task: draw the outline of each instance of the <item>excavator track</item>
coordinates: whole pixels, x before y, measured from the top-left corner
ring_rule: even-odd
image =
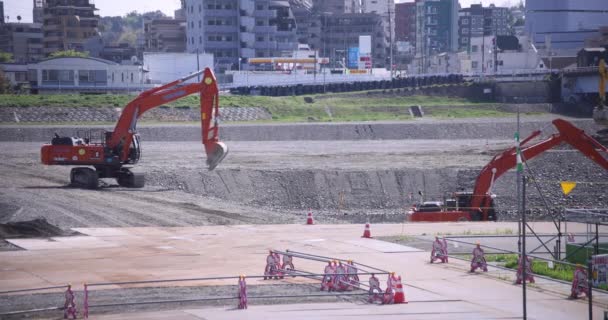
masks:
[[[97,189],[99,184],[99,180],[97,172],[93,169],[86,167],[76,167],[71,170],[70,175],[70,182],[71,186],[76,187],[88,189]]]

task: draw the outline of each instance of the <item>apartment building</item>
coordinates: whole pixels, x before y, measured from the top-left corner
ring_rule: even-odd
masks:
[[[297,48],[296,21],[288,1],[252,0],[185,0],[187,52],[196,52],[213,53],[216,67],[219,71],[230,70],[236,70],[246,58],[280,56],[287,52],[291,52]]]
[[[46,56],[56,51],[67,50],[85,51],[85,45],[88,40],[94,37],[99,37],[98,29],[99,17],[96,13],[97,9],[94,4],[87,0],[44,0],[44,6],[43,25],[42,29],[43,33],[43,50]]]
[[[425,73],[429,62],[428,58],[432,55],[444,52],[453,52],[458,50],[458,19],[459,5],[458,0],[416,0],[416,40],[415,44],[417,68],[416,72]]]
[[[0,26],[0,51],[13,54],[13,60],[17,63],[25,63],[37,61],[44,58],[43,47],[42,26],[38,23],[2,23]]]
[[[152,19],[144,21],[144,46],[143,50],[147,52],[186,52],[186,21],[181,19]]]
[[[509,27],[509,9],[505,7],[497,7],[493,5],[486,7],[479,4],[472,5],[468,8],[464,8],[459,11],[458,30],[459,50],[469,50],[472,37],[479,37],[492,35],[497,36],[506,36],[512,33]]]

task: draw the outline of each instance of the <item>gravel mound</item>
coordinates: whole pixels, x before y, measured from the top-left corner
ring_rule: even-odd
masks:
[[[0,238],[36,238],[49,237],[73,235],[73,232],[67,232],[47,222],[47,220],[43,218],[36,219],[27,221],[11,222],[4,224],[0,224]]]

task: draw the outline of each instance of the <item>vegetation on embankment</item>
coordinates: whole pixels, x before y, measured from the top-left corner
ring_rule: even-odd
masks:
[[[475,103],[463,98],[457,98],[433,96],[410,96],[382,95],[378,93],[359,92],[355,93],[324,94],[305,96],[288,96],[282,97],[222,95],[220,99],[220,107],[264,107],[272,114],[273,121],[293,122],[310,121],[360,121],[383,120],[405,120],[410,119],[409,107],[415,105],[424,106],[425,116],[445,118],[502,117],[510,114],[499,110],[496,105]],[[127,94],[118,95],[106,94],[98,95],[54,94],[52,95],[0,95],[0,107],[39,107],[43,106],[54,107],[123,107],[135,97]],[[167,104],[170,108],[183,106],[197,107],[199,103],[199,96],[193,95]]]

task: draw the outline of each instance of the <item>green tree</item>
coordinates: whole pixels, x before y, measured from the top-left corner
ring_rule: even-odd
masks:
[[[54,52],[50,54],[50,57],[54,58],[59,57],[88,57],[90,53],[86,52],[81,52],[70,49],[72,50],[58,51]]]
[[[3,52],[0,51],[0,63],[9,63],[15,61],[13,60],[13,56],[11,53]]]
[[[10,87],[11,87],[9,79],[5,77],[4,71],[0,68],[0,94],[10,93]]]

